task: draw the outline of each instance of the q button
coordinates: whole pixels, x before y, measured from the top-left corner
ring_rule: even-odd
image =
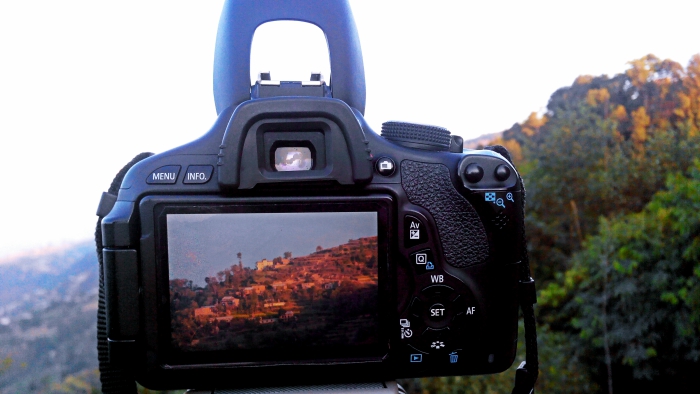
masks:
[[[436,270],[436,263],[434,259],[433,254],[430,249],[426,249],[418,252],[412,253],[410,256],[410,261],[413,266],[418,274],[422,274]],[[437,275],[442,278],[444,275]]]

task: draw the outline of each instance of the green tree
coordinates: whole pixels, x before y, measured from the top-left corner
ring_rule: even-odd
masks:
[[[10,356],[6,356],[4,359],[0,360],[0,376],[2,376],[6,371],[10,369],[14,362],[12,358]]]
[[[584,238],[595,231],[597,218],[600,213],[618,211],[623,203],[627,205],[634,203],[626,195],[635,196],[632,186],[618,181],[610,182],[609,176],[626,161],[624,149],[617,138],[617,122],[613,119],[605,119],[587,104],[583,103],[577,107],[557,111],[535,137],[527,142],[525,155],[531,163],[529,169],[523,174],[528,193],[528,229],[532,252],[533,267],[537,278],[550,279],[555,273],[567,269],[569,256],[579,248]]]
[[[658,192],[643,210],[614,219],[601,218],[598,235],[589,238],[585,243],[585,248],[574,256],[571,268],[561,277],[558,284],[552,284],[540,293],[543,304],[560,312],[551,312],[549,320],[576,335],[571,337],[580,347],[588,351],[579,359],[593,371],[603,371],[596,380],[604,387],[642,388],[675,391],[682,391],[693,385],[700,354],[700,160],[696,160],[688,175],[680,173],[668,177],[665,190]]]

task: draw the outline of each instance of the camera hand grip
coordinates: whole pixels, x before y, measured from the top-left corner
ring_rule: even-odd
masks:
[[[256,28],[263,23],[280,20],[291,20],[311,23],[317,26],[325,33],[328,44],[331,69],[331,87],[334,98],[339,99],[364,114],[366,93],[363,61],[359,38],[348,0],[290,0],[286,1],[266,0],[227,0],[224,6],[219,24],[216,44],[214,68],[214,92],[217,114],[231,106],[235,106],[250,99],[250,58],[252,39]]]

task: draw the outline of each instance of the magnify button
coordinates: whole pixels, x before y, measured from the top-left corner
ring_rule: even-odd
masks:
[[[496,201],[496,205],[500,207],[505,208],[504,202],[502,198],[498,198]]]
[[[506,199],[509,201],[514,202],[513,195],[513,194],[509,192],[509,193],[506,194]]]

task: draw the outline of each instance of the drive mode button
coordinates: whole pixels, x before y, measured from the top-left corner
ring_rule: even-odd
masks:
[[[153,172],[149,175],[146,181],[149,184],[172,184],[176,183],[178,176],[179,172],[181,168],[179,165],[170,165],[161,167]]]
[[[207,182],[210,180],[213,170],[213,166],[207,165],[192,165],[188,167],[186,173],[183,180],[183,184],[202,184]]]

